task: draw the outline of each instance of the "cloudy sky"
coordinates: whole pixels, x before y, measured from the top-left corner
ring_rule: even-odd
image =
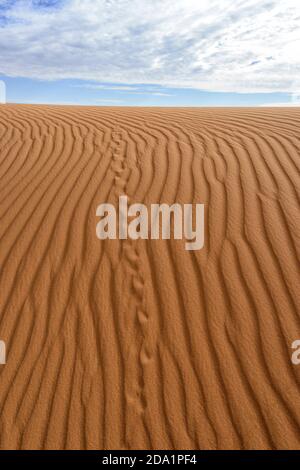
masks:
[[[297,104],[300,99],[300,0],[5,0],[0,0],[0,78],[6,83],[8,100],[23,102],[48,102],[114,105],[133,104],[153,105],[262,104]]]

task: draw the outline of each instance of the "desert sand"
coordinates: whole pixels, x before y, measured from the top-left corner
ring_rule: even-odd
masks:
[[[300,338],[300,299],[299,290],[300,110],[284,108],[203,109],[115,108],[3,105],[0,109],[0,337],[6,343],[7,363],[0,366],[0,449],[300,449],[300,366],[293,365],[291,343]],[[183,240],[99,240],[96,236],[96,207],[103,202],[114,203],[121,194],[127,195],[131,203],[205,203],[205,244],[202,250],[186,252]]]

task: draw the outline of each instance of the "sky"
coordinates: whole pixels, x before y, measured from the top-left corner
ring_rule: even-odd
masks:
[[[47,103],[110,106],[242,106],[300,105],[300,0],[4,0],[0,0],[0,80],[6,84],[6,101],[22,103]],[[0,87],[0,102],[4,92],[4,83]]]

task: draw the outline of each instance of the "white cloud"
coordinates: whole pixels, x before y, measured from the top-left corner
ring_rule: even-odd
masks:
[[[123,103],[123,101],[122,100],[112,99],[99,99],[95,101],[100,104],[101,103],[107,103],[116,104]]]
[[[97,84],[85,83],[83,84],[75,85],[76,88],[82,88],[94,90],[107,90],[121,92],[126,92],[126,94],[144,95],[163,96],[165,97],[170,96],[175,96],[172,94],[156,90],[151,88],[145,87],[140,87],[128,85],[109,85]]]
[[[276,103],[270,103],[259,105],[262,107],[299,107],[300,105],[300,101],[299,103],[295,102],[284,102],[282,103],[278,102]]]
[[[191,87],[214,91],[259,92],[300,92],[300,63],[299,59],[300,41],[300,0],[90,0],[18,0],[11,2],[0,0],[0,72],[5,75],[45,79],[73,78],[103,82],[137,84],[156,84],[174,87]]]
[[[121,85],[110,85],[96,84],[92,84],[89,83],[85,84],[75,85],[76,88],[84,88],[94,90],[104,90],[121,91],[132,92],[136,90],[138,90],[138,88],[133,86],[127,85],[129,86]]]

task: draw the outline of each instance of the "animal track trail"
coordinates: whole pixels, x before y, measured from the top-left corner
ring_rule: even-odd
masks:
[[[127,307],[128,313],[131,317],[132,328],[130,336],[128,338],[128,377],[126,394],[129,412],[128,427],[128,441],[133,447],[140,446],[141,442],[137,438],[137,431],[143,435],[143,445],[148,447],[150,443],[146,432],[147,428],[145,420],[145,414],[147,407],[147,394],[145,390],[145,374],[147,371],[147,367],[151,360],[150,346],[148,341],[149,329],[149,314],[147,310],[146,296],[147,292],[140,251],[142,248],[140,241],[125,240],[123,250],[123,258],[126,280],[124,287],[125,293],[127,292],[128,305]],[[131,341],[133,336],[136,341]]]
[[[121,241],[119,264],[122,268],[124,273],[124,280],[122,293],[127,313],[126,317],[127,321],[124,328],[124,334],[128,339],[125,347],[128,352],[127,357],[128,362],[125,367],[127,371],[126,381],[126,397],[128,409],[127,446],[136,439],[137,426],[140,428],[140,433],[144,434],[145,443],[149,442],[145,433],[144,415],[147,404],[145,391],[144,370],[151,359],[151,356],[147,348],[148,316],[146,305],[146,288],[140,251],[142,247],[141,240],[133,240],[129,238]],[[114,127],[112,134],[112,168],[115,173],[114,182],[114,198],[117,202],[120,196],[127,196],[129,206],[132,202],[134,196],[128,193],[127,186],[129,182],[132,166],[137,164],[137,159],[132,159],[130,168],[127,160],[125,135],[123,130]],[[136,341],[131,341],[133,336]]]

